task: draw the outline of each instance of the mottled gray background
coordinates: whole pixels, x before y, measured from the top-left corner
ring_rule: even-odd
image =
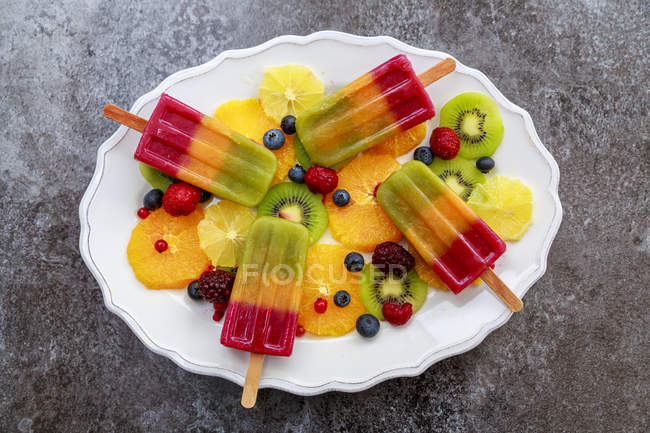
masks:
[[[648,431],[649,348],[648,285],[650,238],[648,223],[649,160],[648,99],[648,3],[643,1],[455,1],[440,5],[425,1],[343,1],[339,2],[275,1],[210,1],[209,6],[190,1],[0,1],[0,291],[0,432],[108,431],[266,431],[270,432],[471,431]],[[366,35],[390,35],[416,46],[447,51],[468,65],[482,70],[510,100],[530,111],[542,141],[559,162],[564,219],[550,254],[547,274],[525,296],[526,308],[470,352],[436,364],[419,377],[390,380],[358,394],[330,393],[308,399],[272,390],[262,390],[255,410],[245,411],[239,406],[241,388],[224,380],[190,374],[145,348],[121,320],[105,309],[100,290],[79,256],[77,206],[94,170],[97,148],[117,127],[100,115],[107,101],[127,107],[173,72],[206,62],[225,49],[250,47],[282,34],[307,34],[324,28]]]

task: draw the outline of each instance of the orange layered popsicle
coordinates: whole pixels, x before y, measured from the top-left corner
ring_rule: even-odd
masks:
[[[406,56],[399,54],[330,95],[297,117],[296,124],[298,138],[314,164],[331,167],[355,155],[360,152],[424,121],[435,116],[433,104]]]
[[[135,153],[135,158],[169,175],[210,192],[220,197],[228,199],[246,206],[255,206],[262,200],[270,185],[277,167],[277,161],[272,152],[235,131],[212,117],[207,116],[166,94],[162,94],[158,103],[143,132],[142,137]]]
[[[284,219],[272,217],[260,217],[251,226],[229,303],[221,336],[221,343],[226,346],[259,354],[282,356],[289,356],[292,351],[296,329],[306,255],[309,244],[309,234],[304,226]]]
[[[460,197],[425,165],[419,161],[409,161],[379,186],[377,193],[378,201],[422,257],[452,291],[457,294],[484,273],[505,251],[506,245],[492,229],[475,214]]]

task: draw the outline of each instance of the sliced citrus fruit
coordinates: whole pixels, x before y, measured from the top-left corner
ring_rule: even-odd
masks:
[[[224,123],[234,130],[240,133],[262,145],[264,134],[270,129],[279,128],[279,123],[274,121],[266,116],[257,97],[243,100],[234,99],[221,104],[216,110],[213,117]],[[280,149],[272,150],[278,161],[278,167],[271,185],[273,185],[287,178],[289,169],[295,164],[295,153],[293,143],[293,136],[285,135],[285,143]]]
[[[532,190],[519,180],[498,175],[490,178],[483,184],[478,184],[468,199],[468,205],[503,239],[507,241],[518,241],[528,229],[532,221],[533,201]]]
[[[230,201],[224,200],[207,208],[203,219],[198,225],[198,234],[200,242],[200,246],[210,259],[213,266],[231,267],[238,265],[244,246],[248,230],[255,217],[250,209]]]
[[[203,212],[199,208],[188,216],[172,217],[162,208],[153,212],[133,229],[127,248],[127,256],[137,279],[150,289],[167,289],[184,288],[192,281],[198,278],[209,264],[209,259],[201,249],[197,232],[197,225],[203,217]],[[168,245],[167,250],[161,253],[157,252],[154,245],[160,239],[165,240]]]
[[[264,133],[270,129],[277,128],[277,124],[265,115],[257,98],[251,98],[249,99],[235,99],[227,101],[220,105],[216,110],[213,117],[228,125],[232,129],[261,144]]]
[[[430,286],[442,290],[449,290],[448,288],[440,278],[435,272],[432,267],[428,265],[411,244],[408,244],[408,250],[410,254],[412,254],[415,259],[415,269],[418,276]]]
[[[407,153],[419,144],[425,139],[427,130],[425,121],[423,122],[380,143],[368,150],[367,154],[386,154],[396,158]]]
[[[310,249],[307,256],[303,285],[303,291],[299,313],[298,322],[308,331],[316,335],[331,336],[343,335],[354,329],[358,317],[366,311],[359,297],[359,274],[349,272],[344,265],[345,256],[353,250],[340,245],[318,244]],[[346,291],[350,296],[350,303],[343,307],[337,306],[334,301],[334,295],[341,290]],[[317,313],[313,305],[318,298],[326,299],[327,307],[324,313]]]
[[[269,67],[265,69],[259,93],[261,104],[267,116],[279,123],[287,114],[296,116],[322,99],[324,92],[324,85],[307,66],[299,65],[285,65],[276,67]]]
[[[394,158],[388,155],[363,155],[354,159],[349,163],[338,173],[339,181],[337,188],[347,190],[351,198],[349,204],[343,207],[335,206],[332,200],[332,192],[325,197],[325,204],[328,211],[330,229],[333,237],[340,242],[349,247],[366,252],[372,251],[377,244],[387,241],[397,242],[402,238],[402,234],[376,200],[375,193],[375,188],[400,166]]]

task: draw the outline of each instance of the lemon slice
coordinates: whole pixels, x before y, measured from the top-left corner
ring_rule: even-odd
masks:
[[[248,230],[255,218],[250,209],[230,201],[224,200],[205,209],[205,217],[199,222],[197,229],[200,246],[214,266],[232,267],[238,264],[244,247]]]
[[[478,184],[470,196],[467,203],[501,238],[507,241],[518,241],[528,229],[532,221],[533,198],[531,189],[518,180],[502,176],[495,176],[490,178],[483,184]]]
[[[260,86],[259,96],[263,108],[267,116],[279,123],[287,115],[298,115],[322,99],[324,92],[324,85],[314,74],[310,69],[302,65],[287,65],[283,66],[266,68],[263,80]]]

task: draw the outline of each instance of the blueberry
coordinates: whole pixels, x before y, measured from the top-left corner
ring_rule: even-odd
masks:
[[[306,172],[302,166],[298,164],[297,164],[289,170],[288,175],[290,179],[294,182],[299,183],[304,183],[304,177]]]
[[[273,150],[278,150],[283,146],[285,141],[285,137],[283,133],[280,129],[271,129],[266,132],[263,137],[263,143],[268,149]]]
[[[162,206],[162,200],[164,193],[159,189],[152,189],[144,196],[143,203],[144,207],[152,211],[157,209]]]
[[[201,189],[201,197],[199,201],[201,203],[203,203],[207,201],[211,198],[212,194],[211,193]]]
[[[417,148],[414,153],[414,159],[422,162],[427,165],[429,165],[433,162],[434,156],[430,148],[426,146],[422,146]]]
[[[339,307],[343,307],[347,306],[350,302],[351,298],[348,292],[346,291],[342,290],[337,292],[336,292],[334,296],[334,303]]]
[[[188,285],[187,289],[189,297],[195,300],[202,300],[201,294],[200,294],[198,286],[198,280],[195,280]]]
[[[332,198],[334,204],[340,207],[346,206],[349,202],[350,201],[350,197],[349,193],[345,190],[343,189],[339,189],[334,192]]]
[[[295,125],[296,119],[295,117],[291,115],[286,115],[281,121],[281,128],[284,133],[288,135],[292,135],[296,133],[296,129]]]
[[[351,272],[358,272],[362,270],[365,264],[364,257],[359,253],[355,252],[351,252],[346,256],[345,261],[345,267]]]
[[[380,326],[379,320],[374,316],[370,314],[363,314],[357,319],[356,324],[356,328],[359,334],[365,338],[369,338],[373,337],[378,333]]]
[[[476,162],[476,167],[483,173],[487,173],[492,169],[493,169],[495,165],[495,161],[492,158],[488,157],[480,157]]]

